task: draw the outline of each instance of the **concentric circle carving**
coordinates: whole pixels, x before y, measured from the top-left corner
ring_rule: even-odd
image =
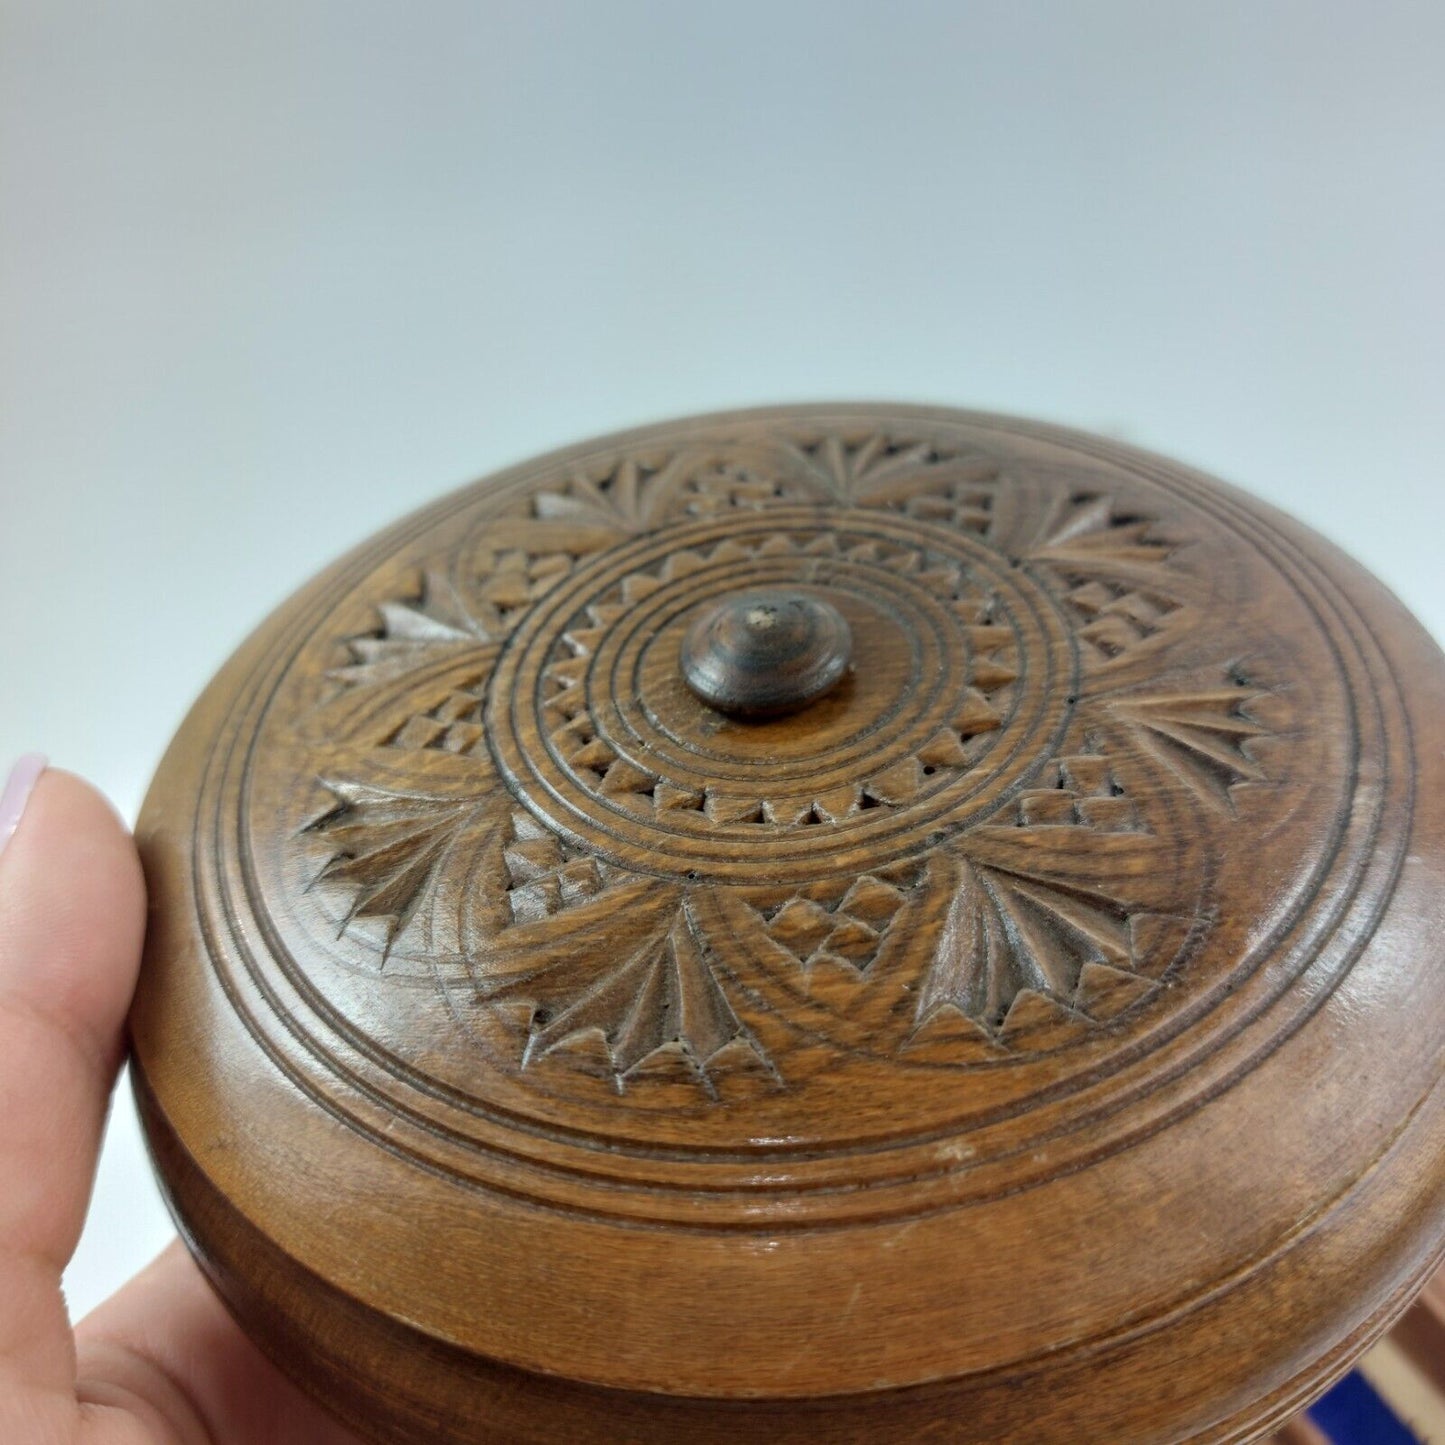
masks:
[[[1047,764],[1070,709],[1077,661],[1056,603],[1038,583],[981,545],[935,527],[849,508],[820,523],[813,512],[781,509],[752,520],[669,526],[580,567],[521,623],[491,677],[485,727],[499,774],[544,830],[616,866],[695,881],[739,882],[759,876],[796,882],[893,862],[990,810],[1001,795]],[[843,693],[802,717],[770,724],[730,720],[699,704],[681,678],[680,644],[701,609],[746,587],[813,588],[846,615],[860,662]]]
[[[712,419],[601,442],[532,464],[438,505],[361,552],[295,605],[254,677],[208,794],[216,855],[202,870],[204,907],[240,942],[212,953],[257,1037],[279,1028],[307,1045],[297,1083],[362,1131],[456,1177],[590,1209],[735,1222],[750,1189],[795,1194],[800,1219],[885,1210],[888,1191],[907,1181],[909,1206],[1020,1187],[1033,1171],[1109,1151],[1248,1068],[1257,1016],[1302,1011],[1350,966],[1367,879],[1393,866],[1406,815],[1400,713],[1366,628],[1320,568],[1239,501],[1149,458],[1073,435],[953,414],[860,408]],[[682,639],[717,598],[757,587],[799,589],[838,608],[853,635],[854,670],[835,690],[792,717],[746,721],[707,708],[681,678]],[[1250,867],[1253,841],[1286,836],[1289,868],[1262,890]],[[874,1086],[910,1079],[908,1119],[870,1114]]]

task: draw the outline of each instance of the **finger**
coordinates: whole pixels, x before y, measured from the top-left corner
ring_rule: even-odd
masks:
[[[122,822],[97,791],[73,776],[52,770],[40,773],[0,856],[0,1197],[0,1393],[17,1409],[23,1399],[71,1394],[74,1362],[59,1278],[78,1240],[87,1205],[109,1096],[122,1054],[122,1024],[134,986],[144,923],[144,887],[135,848]],[[18,810],[24,785],[37,770],[22,767],[0,803],[0,835]]]
[[[131,1419],[146,1425],[153,1439],[231,1443],[238,1445],[357,1445],[356,1439],[278,1373],[242,1333],[178,1241],[117,1294],[86,1318],[77,1330],[79,1395],[90,1424],[102,1439],[109,1421]]]

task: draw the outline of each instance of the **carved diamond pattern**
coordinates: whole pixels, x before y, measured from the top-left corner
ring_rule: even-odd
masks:
[[[434,704],[424,711],[414,714],[385,738],[385,746],[406,750],[428,750],[464,756],[482,756],[485,752],[484,706],[489,671],[460,679]]]
[[[720,460],[690,474],[678,490],[676,505],[681,514],[695,518],[709,518],[731,511],[750,511],[794,501],[814,500],[813,489],[778,477],[766,475],[738,461]]]
[[[531,814],[523,810],[512,811],[510,837],[502,852],[507,877],[506,895],[513,922],[520,924],[538,921],[571,906],[593,899],[617,873],[605,863],[567,848],[560,839],[543,828]]]
[[[1067,601],[1080,617],[1082,624],[1076,634],[1104,661],[1110,661],[1160,632],[1169,616],[1179,610],[1179,603],[1157,592],[1150,594],[1117,582],[1095,578],[1065,577],[1074,584],[1067,595]]]
[[[870,874],[858,878],[839,897],[836,884],[795,892],[782,903],[766,904],[759,909],[768,937],[792,954],[807,972],[817,966],[838,966],[861,974],[873,963],[897,912],[908,900],[909,893],[892,881]]]
[[[1136,805],[1114,776],[1106,757],[1093,753],[1060,756],[1049,767],[1054,779],[1052,785],[1029,789],[1020,794],[1017,803],[1017,823],[1023,827],[1054,826],[1090,827],[1105,832],[1129,832],[1141,830],[1142,825]]]

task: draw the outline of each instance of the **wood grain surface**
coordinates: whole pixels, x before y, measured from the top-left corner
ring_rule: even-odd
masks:
[[[1229,487],[1101,439],[988,416],[894,405],[781,409],[698,419],[587,443],[463,489],[357,549],[280,608],[222,670],[169,750],[139,825],[155,905],[133,1025],[136,1085],[161,1178],[193,1249],[261,1347],[375,1441],[1237,1441],[1267,1434],[1340,1373],[1409,1302],[1445,1243],[1441,1093],[1445,666],[1438,650],[1386,591],[1328,543]],[[683,676],[683,648],[699,617],[731,599],[777,591],[820,600],[846,622],[853,666],[829,692],[783,717],[731,717],[700,699]]]

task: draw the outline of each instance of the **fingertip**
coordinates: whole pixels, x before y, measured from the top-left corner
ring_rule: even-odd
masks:
[[[37,753],[26,753],[16,761],[0,790],[0,852],[4,849],[17,827],[36,783],[48,765],[44,755]]]
[[[127,827],[110,802],[90,784],[67,771],[46,767],[35,779],[7,845],[0,854],[0,993],[16,997],[39,1011],[56,1014],[108,1047],[118,1044],[121,1023],[134,988],[145,921],[145,889],[139,859]]]

